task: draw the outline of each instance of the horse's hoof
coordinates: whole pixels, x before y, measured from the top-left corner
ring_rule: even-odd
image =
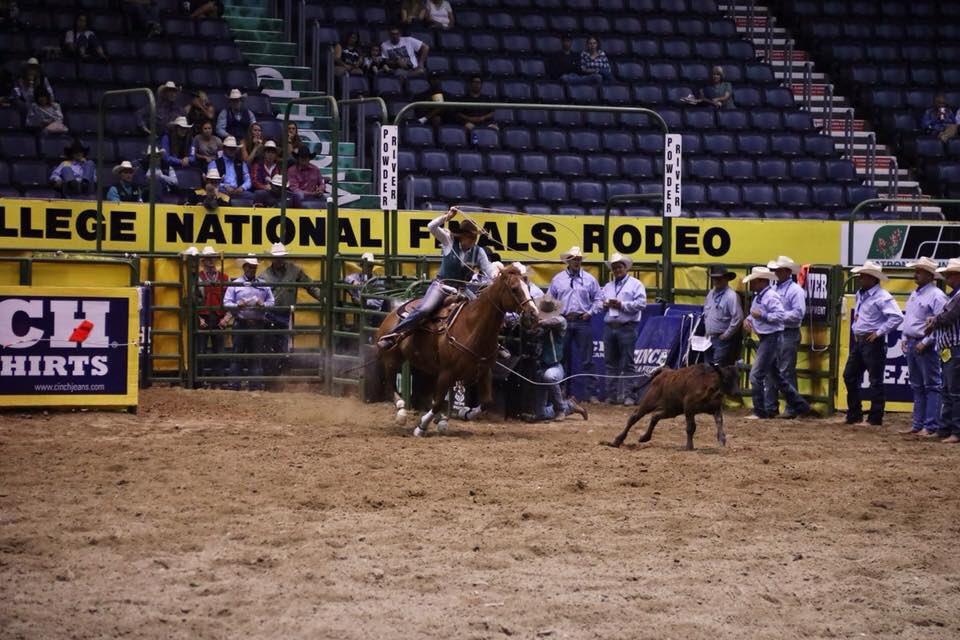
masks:
[[[395,401],[395,406],[398,411],[400,410],[404,410],[405,408],[405,401],[402,399]]]
[[[396,416],[396,420],[399,424],[405,422],[407,415],[407,411],[401,408],[397,411]]]
[[[413,434],[414,437],[423,437],[425,433],[425,430],[419,427],[419,426],[414,429]]]
[[[444,419],[437,423],[437,429],[438,433],[442,434],[446,434],[448,431],[448,420]]]

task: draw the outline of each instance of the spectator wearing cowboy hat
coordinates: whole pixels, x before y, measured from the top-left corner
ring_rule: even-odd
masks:
[[[348,290],[352,305],[361,306],[363,289],[373,280],[377,278],[374,272],[375,264],[375,258],[373,253],[366,252],[361,255],[360,264],[360,270],[349,274],[344,279],[344,283],[352,287]],[[375,310],[382,310],[383,301],[378,299],[368,298],[366,302],[366,307]]]
[[[157,92],[157,99],[155,104],[156,112],[155,124],[158,135],[162,135],[170,123],[183,114],[183,98],[179,87],[172,81],[168,81],[158,87]],[[136,115],[138,127],[145,134],[149,134],[150,130],[149,114],[150,115],[149,105],[145,105],[137,110]]]
[[[842,422],[849,425],[858,424],[864,419],[861,397],[861,386],[864,373],[867,372],[872,398],[868,419],[871,425],[882,426],[885,403],[885,398],[883,378],[887,352],[886,336],[903,322],[903,316],[891,294],[881,287],[880,282],[888,280],[888,276],[884,274],[881,265],[872,261],[867,261],[862,266],[853,268],[851,272],[856,275],[859,287],[855,297],[855,307],[852,328],[853,334],[848,357],[843,374],[847,395],[847,413]]]
[[[305,145],[301,145],[295,151],[296,163],[288,169],[288,190],[300,197],[302,206],[309,208],[324,208],[326,204],[325,196],[326,182],[319,169],[311,162],[317,155]]]
[[[582,269],[583,254],[579,246],[573,246],[570,250],[560,255],[560,259],[566,264],[566,268],[554,276],[547,292],[559,303],[563,315],[568,323],[563,342],[563,356],[562,363],[569,376],[593,372],[593,339],[590,321],[592,316],[603,310],[603,298],[600,286],[594,276]],[[582,397],[593,385],[578,377],[568,384],[568,395]],[[599,401],[596,396],[591,396],[591,402]]]
[[[634,352],[640,316],[647,303],[645,286],[636,278],[628,274],[633,262],[631,258],[615,252],[607,263],[613,277],[602,289],[604,316],[604,356],[607,376],[613,376],[606,381],[607,391],[606,401],[611,404],[623,404],[630,406],[636,403],[630,391],[636,381],[627,378],[636,374]]]
[[[12,96],[20,102],[16,105],[25,112],[35,100],[35,91],[42,87],[50,97],[51,101],[55,100],[54,92],[47,78],[43,72],[37,58],[31,56],[25,63],[17,80],[14,85]]]
[[[911,429],[900,430],[900,434],[915,434],[925,437],[935,437],[940,435],[941,426],[942,390],[942,370],[940,354],[935,348],[935,336],[925,334],[927,320],[940,314],[948,300],[947,296],[937,285],[935,281],[944,277],[937,272],[938,263],[927,256],[906,265],[914,270],[914,280],[918,287],[910,294],[906,304],[903,321],[900,327],[902,337],[901,348],[907,360],[911,390],[914,398]]]
[[[195,163],[196,159],[195,149],[192,143],[192,128],[184,116],[179,116],[167,124],[167,131],[161,139],[160,145],[164,153],[164,161],[171,166],[185,168]]]
[[[119,180],[109,189],[106,196],[106,200],[112,202],[126,202],[143,203],[142,191],[139,185],[135,184],[133,179],[135,168],[130,161],[125,160],[113,168],[113,173],[118,176]]]
[[[255,192],[253,206],[258,207],[279,207],[283,191],[282,186],[283,177],[278,173],[270,179],[269,188],[265,190],[259,190]],[[289,208],[301,208],[302,201],[299,195],[290,191],[288,187],[286,195],[287,200],[285,205]]]
[[[536,372],[535,379],[538,384],[532,394],[534,401],[533,413],[521,414],[521,418],[529,422],[552,420],[562,422],[570,413],[579,413],[585,421],[588,417],[587,411],[578,405],[575,398],[565,400],[559,383],[565,376],[562,362],[564,339],[567,323],[562,314],[561,304],[548,293],[537,300],[538,311],[536,326],[531,329],[528,334],[535,347]]]
[[[467,285],[477,270],[483,271],[491,280],[498,274],[486,254],[477,244],[481,229],[476,223],[468,218],[463,220],[455,231],[446,230],[445,226],[449,221],[460,213],[459,208],[451,207],[448,212],[433,219],[428,225],[428,229],[441,245],[442,260],[439,272],[428,288],[421,301],[419,307],[398,323],[393,332],[382,336],[378,343],[379,349],[389,349],[398,343],[441,307],[451,285],[461,290]]]
[[[784,310],[783,322],[784,328],[780,337],[771,371],[765,386],[765,408],[768,415],[775,416],[779,413],[778,389],[788,382],[794,389],[798,388],[796,369],[797,354],[801,338],[800,327],[804,319],[806,307],[806,292],[792,279],[800,270],[800,266],[787,256],[779,256],[776,260],[770,261],[767,266],[776,276],[775,288],[781,300]],[[797,417],[799,408],[792,405],[788,399],[782,418],[789,419]]]
[[[233,321],[233,317],[222,308],[227,287],[223,285],[229,281],[229,277],[216,267],[220,254],[210,246],[205,246],[200,253],[200,268],[197,274],[196,303],[198,307],[203,307],[198,312],[198,328],[205,331],[226,329]],[[195,336],[197,354],[220,354],[224,352],[225,337],[224,333],[206,333]],[[224,374],[224,362],[220,359],[203,359],[198,362],[198,368],[207,375],[220,376]]]
[[[775,365],[782,332],[785,313],[782,301],[774,285],[778,277],[767,267],[761,266],[752,268],[751,273],[742,280],[754,295],[749,315],[744,321],[744,327],[755,332],[758,337],[758,345],[749,377],[752,391],[753,413],[747,419],[768,419],[776,417],[776,413],[771,413],[766,406],[766,386],[769,382],[771,370]],[[790,383],[777,378],[778,389],[787,399],[788,405],[796,407],[798,416],[811,414],[810,406]]]
[[[274,307],[266,316],[266,329],[293,330],[294,309],[297,299],[299,289],[303,289],[318,302],[323,302],[323,291],[312,283],[312,279],[305,273],[302,267],[286,258],[289,254],[285,246],[278,242],[271,246],[270,253],[273,258],[269,267],[262,272],[261,279],[273,288],[274,298]],[[266,350],[270,353],[282,354],[292,352],[293,335],[278,334],[265,336]],[[269,359],[267,366],[267,375],[280,375],[288,365],[288,358]]]
[[[741,326],[744,317],[739,296],[728,284],[736,278],[736,274],[719,265],[710,266],[708,273],[712,286],[705,299],[703,310],[703,319],[706,337],[710,340],[710,346],[704,353],[704,361],[722,366],[733,364],[739,359],[742,339]]]
[[[935,353],[939,354],[944,350],[949,350],[951,356],[944,366],[944,391],[942,398],[941,427],[938,434],[944,438],[943,443],[960,443],[960,294],[960,258],[951,258],[945,267],[938,268],[936,272],[944,277],[951,290],[948,299],[940,312],[926,320],[924,335],[933,335],[935,342]]]
[[[271,178],[279,175],[282,170],[282,166],[279,160],[279,151],[278,146],[274,140],[268,139],[264,144],[261,158],[253,163],[250,167],[250,172],[255,196],[260,192],[269,192],[271,187]]]
[[[237,205],[249,203],[252,199],[250,192],[252,182],[249,168],[239,155],[237,140],[233,136],[229,136],[223,140],[222,155],[207,166],[207,170],[216,169],[223,180],[221,190],[231,196],[232,201]]]
[[[231,136],[237,139],[242,138],[248,132],[250,125],[258,121],[253,112],[244,106],[244,96],[239,89],[232,89],[228,95],[228,106],[218,114],[215,131],[217,136],[222,139]]]
[[[154,171],[160,187],[157,193],[157,200],[165,199],[170,200],[179,187],[179,179],[174,167],[165,160],[164,150],[159,147],[152,147],[148,146],[145,151],[145,155],[139,162],[140,168],[144,171],[144,175],[147,181],[147,195],[152,186],[150,166],[151,155],[154,157]]]
[[[234,202],[232,196],[222,190],[222,178],[215,166],[207,170],[203,178],[203,183],[202,187],[194,191],[188,201],[191,204],[202,205],[208,210],[214,210],[223,205],[229,205]]]
[[[234,327],[233,341],[235,354],[262,354],[264,341],[263,331],[266,325],[266,310],[274,305],[274,296],[272,290],[264,280],[257,276],[258,260],[252,253],[242,260],[243,275],[233,280],[233,286],[229,286],[224,297],[223,305],[234,318]],[[247,357],[234,359],[231,366],[231,376],[238,378],[241,374],[241,366],[246,363],[246,376],[253,378],[262,377],[262,364],[259,358]],[[264,382],[251,379],[248,386],[252,390],[261,390],[265,388]],[[232,389],[239,389],[239,382],[233,382]]]
[[[52,172],[49,179],[53,187],[61,191],[65,196],[76,195],[83,195],[92,193],[96,182],[96,164],[88,158],[89,148],[85,146],[78,140],[74,140],[69,146],[65,147],[63,154],[63,159]]]

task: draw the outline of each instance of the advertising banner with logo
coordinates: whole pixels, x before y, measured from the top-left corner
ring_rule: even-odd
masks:
[[[103,405],[133,406],[137,405],[139,312],[137,288],[33,287],[0,287],[0,406]]]
[[[868,260],[876,261],[886,267],[902,267],[922,256],[927,256],[944,263],[950,258],[960,256],[960,224],[905,223],[895,222],[856,222],[853,228],[854,241],[852,256],[847,256],[849,232],[848,225],[843,225],[841,236],[841,245],[845,264],[859,265]]]

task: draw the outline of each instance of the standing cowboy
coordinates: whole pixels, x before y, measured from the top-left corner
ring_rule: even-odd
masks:
[[[606,310],[604,318],[604,356],[607,376],[613,376],[607,380],[607,403],[614,404],[634,405],[635,401],[629,389],[633,387],[635,380],[630,379],[636,372],[634,353],[640,316],[647,303],[645,287],[639,280],[628,273],[633,263],[631,258],[615,253],[607,263],[614,278],[602,288],[603,305]]]
[[[739,359],[741,342],[741,324],[743,320],[743,312],[738,294],[728,285],[737,275],[721,266],[715,265],[710,268],[708,273],[713,287],[707,294],[704,304],[703,317],[706,336],[711,340],[711,346],[705,354],[705,362],[721,365],[733,364]]]
[[[960,258],[949,259],[947,266],[937,269],[937,274],[942,274],[951,288],[951,292],[942,310],[926,322],[925,335],[932,333],[935,339],[935,347],[937,355],[946,348],[950,350],[950,357],[944,366],[944,392],[942,398],[941,426],[939,434],[944,437],[943,443],[960,443],[960,294]]]
[[[566,268],[553,277],[548,292],[561,306],[562,314],[567,322],[567,330],[564,335],[563,348],[563,364],[569,376],[592,372],[593,339],[590,323],[591,316],[603,310],[603,299],[601,290],[597,281],[591,274],[582,270],[583,256],[580,247],[575,246],[560,255],[561,260],[566,263]],[[583,392],[593,386],[578,379],[568,384],[568,395],[584,397]]]
[[[754,267],[749,275],[742,280],[755,295],[751,305],[750,316],[744,320],[744,327],[755,332],[759,340],[750,376],[753,407],[754,413],[747,419],[768,419],[776,416],[768,411],[765,404],[765,387],[775,362],[783,328],[784,311],[782,302],[773,284],[777,276],[766,267]],[[798,408],[798,414],[810,414],[810,406],[789,382],[779,379],[777,388],[784,394],[788,401]]]
[[[274,297],[270,288],[264,280],[257,276],[258,259],[250,253],[242,262],[243,276],[234,279],[235,286],[229,287],[224,298],[224,306],[235,317],[234,330],[246,330],[248,333],[234,334],[233,339],[235,354],[258,354],[262,352],[264,343],[262,331],[265,327],[265,308],[274,306]],[[262,364],[258,358],[245,358],[247,365],[247,376],[254,378],[262,376]],[[240,377],[240,358],[235,358],[230,371],[233,377]],[[262,381],[250,380],[249,389],[262,389],[266,386]],[[239,382],[233,382],[232,389],[239,390]]]
[[[201,330],[222,330],[230,324],[232,317],[223,310],[222,306],[227,287],[223,285],[230,280],[224,272],[217,269],[218,252],[209,246],[205,246],[200,254],[200,268],[197,274],[196,302],[198,306],[210,308],[202,309],[197,313],[198,325]],[[198,334],[195,343],[198,354],[222,354],[224,350],[225,337],[223,333]],[[197,367],[202,371],[209,371],[208,375],[218,376],[223,375],[223,361],[219,358],[209,363],[210,367],[204,367],[202,360]]]
[[[775,416],[779,411],[778,389],[787,383],[794,389],[798,388],[796,370],[797,354],[801,337],[800,328],[806,311],[806,295],[804,289],[792,279],[800,270],[800,266],[787,256],[781,256],[767,264],[768,268],[775,273],[777,281],[774,285],[784,308],[783,324],[784,328],[780,336],[775,360],[765,386],[765,408],[768,415]],[[801,408],[787,400],[785,412],[779,417],[787,419],[797,418]]]
[[[486,253],[476,244],[480,233],[479,227],[471,219],[465,219],[461,222],[457,231],[451,232],[445,228],[446,223],[460,212],[458,208],[452,206],[448,212],[432,220],[428,225],[428,229],[441,245],[442,260],[440,270],[420,302],[420,306],[398,323],[393,332],[382,336],[378,343],[379,349],[390,349],[414,330],[442,305],[447,293],[444,289],[444,281],[448,281],[458,288],[464,288],[478,269],[491,279],[496,278],[497,272],[488,259]]]
[[[917,287],[910,295],[907,301],[901,331],[902,335],[901,346],[907,361],[910,384],[914,399],[911,428],[898,431],[902,434],[914,433],[924,437],[936,437],[940,435],[941,415],[942,368],[939,352],[935,347],[935,337],[924,333],[928,319],[938,315],[943,309],[948,299],[946,294],[938,288],[934,280],[943,278],[937,271],[938,263],[927,257],[922,257],[917,261],[906,265],[914,270],[914,277]]]
[[[261,275],[262,280],[270,285],[281,284],[298,285],[300,286],[272,286],[274,299],[274,308],[266,315],[266,328],[289,330],[293,328],[292,319],[299,289],[302,288],[317,301],[323,302],[323,292],[317,287],[309,284],[312,280],[299,265],[287,259],[288,252],[282,242],[272,244],[270,252],[273,259],[270,266]],[[267,351],[276,354],[285,354],[292,352],[292,335],[284,334],[270,334],[265,337]],[[269,359],[267,369],[268,375],[278,375],[283,372],[288,362],[288,358]]]
[[[855,308],[852,328],[853,334],[850,350],[843,374],[843,378],[847,391],[847,414],[842,423],[850,425],[861,423],[864,417],[861,398],[861,386],[864,373],[867,371],[872,397],[868,418],[870,425],[882,425],[885,403],[883,380],[887,351],[886,336],[903,322],[903,316],[892,295],[880,286],[880,282],[888,279],[880,264],[867,260],[863,266],[854,268],[850,271],[857,276],[859,288],[855,298]]]

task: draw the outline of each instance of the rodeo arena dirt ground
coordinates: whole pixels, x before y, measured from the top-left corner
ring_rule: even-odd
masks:
[[[593,405],[591,419],[532,425],[514,422],[451,422],[450,435],[416,439],[394,422],[393,407],[307,393],[239,393],[159,388],[143,392],[140,413],[0,413],[0,638],[17,638],[955,638],[960,637],[960,483],[958,446],[904,439],[894,432],[907,424],[905,415],[889,416],[885,427],[844,427],[829,420],[745,421],[742,412],[727,412],[727,447],[716,447],[710,416],[701,416],[695,452],[685,452],[682,418],[663,422],[649,445],[636,445],[644,420],[620,450],[602,446],[623,428],[626,409]]]

